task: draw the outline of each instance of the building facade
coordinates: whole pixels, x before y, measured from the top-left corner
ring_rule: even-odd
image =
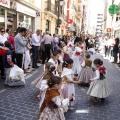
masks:
[[[98,15],[97,13],[97,18],[96,31],[96,36],[101,36],[103,32],[102,30],[103,20],[103,14],[99,13]]]
[[[43,32],[49,31],[52,34],[59,34],[63,35],[66,34],[66,26],[67,24],[66,19],[67,21],[66,16],[67,2],[65,1],[58,2],[57,0],[42,0],[42,4],[41,2],[42,6],[41,21],[41,28]],[[57,19],[59,18],[61,23],[60,26],[57,26]],[[58,7],[59,5],[59,9]]]
[[[41,5],[41,1],[39,0],[33,0],[35,1],[29,0],[3,0],[5,1],[0,1],[0,26],[5,26],[3,27],[8,28],[12,30],[13,31],[17,29],[19,27],[24,27],[33,31],[33,33],[36,29],[40,29],[40,17]]]

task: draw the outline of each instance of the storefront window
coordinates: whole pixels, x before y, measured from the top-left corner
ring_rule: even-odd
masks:
[[[5,9],[0,7],[0,26],[3,26],[4,28],[5,24]]]
[[[24,27],[31,30],[33,29],[33,24],[32,26],[33,21],[33,18],[29,16],[21,14],[19,14],[19,27]]]

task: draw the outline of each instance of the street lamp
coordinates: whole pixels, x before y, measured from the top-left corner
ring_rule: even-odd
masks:
[[[60,7],[63,6],[64,0],[56,0],[57,6],[57,13],[58,19],[57,17],[56,23],[57,27],[56,25],[57,29],[57,35],[58,33],[58,29],[62,23],[61,19],[60,18]]]

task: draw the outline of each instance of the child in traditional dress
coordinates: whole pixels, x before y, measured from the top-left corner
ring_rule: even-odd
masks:
[[[58,72],[61,77],[62,70],[63,58],[63,54],[61,49],[58,49],[57,52],[59,53],[58,66]]]
[[[94,60],[94,55],[96,52],[94,46],[94,44],[91,44],[89,50],[88,51],[91,57],[90,58],[93,62]]]
[[[59,76],[57,69],[58,71],[58,64],[59,54],[56,50],[56,52],[54,52],[48,62],[54,63],[53,64],[55,67],[55,71],[54,69],[53,73],[55,76]]]
[[[72,56],[72,49],[74,45],[73,44],[70,39],[70,37],[68,37],[67,41],[68,53],[69,56]]]
[[[63,54],[64,52],[63,60],[65,60],[71,57],[68,55],[68,51],[67,42],[63,41],[62,46],[63,44]]]
[[[90,54],[86,54],[85,58],[86,56],[86,58],[81,65],[83,66],[81,67],[83,67],[81,71],[78,75],[77,79],[79,84],[81,84],[89,86],[90,82],[90,78],[91,80],[94,76],[94,73],[91,67],[92,65],[92,61],[90,59]]]
[[[78,75],[81,71],[82,67],[81,64],[83,60],[82,59],[81,53],[83,52],[82,47],[82,43],[80,42],[78,42],[76,47],[75,48],[75,52],[73,58],[74,63],[73,66],[73,70],[75,75]]]
[[[73,96],[75,96],[75,89],[73,81],[74,79],[74,72],[72,70],[73,64],[73,60],[72,59],[68,59],[64,61],[63,66],[63,71],[61,76],[63,79],[63,84],[61,88],[61,91],[64,98],[68,98],[69,95],[73,94]],[[70,107],[72,107],[73,106],[75,101],[75,97],[73,97],[73,99],[74,100],[70,101]]]
[[[59,91],[61,87],[62,83],[62,79],[60,77],[54,76],[55,77],[51,78],[52,79],[48,81],[48,85],[49,87],[46,91],[46,96],[45,94],[44,100],[40,109],[39,118],[39,120],[65,120],[63,109],[65,107],[69,105],[69,101],[71,100],[73,96],[71,94],[68,98],[64,99],[61,98]]]
[[[42,92],[46,90],[48,88],[47,81],[48,80],[53,76],[53,73],[51,73],[55,70],[55,66],[51,63],[49,62],[45,64],[44,69],[44,73],[42,75],[38,76],[38,78],[31,83],[32,85],[39,89],[40,89],[40,91],[37,97],[39,99],[40,99]]]
[[[99,59],[95,59],[94,62],[94,64],[97,69],[95,73],[96,73],[96,76],[90,80],[93,81],[91,83],[88,91],[87,94],[95,98],[93,100],[94,103],[98,102],[98,98],[102,100],[104,103],[105,98],[109,96],[111,93],[111,91],[109,87],[108,82],[105,76],[106,72],[106,69],[103,65],[103,61]]]

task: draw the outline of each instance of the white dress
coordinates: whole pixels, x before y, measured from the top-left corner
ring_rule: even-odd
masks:
[[[70,42],[67,44],[68,50],[68,55],[71,56],[72,56],[72,47],[74,46],[72,42]]]
[[[108,97],[111,93],[111,89],[109,88],[108,81],[107,79],[101,79],[100,81],[100,73],[97,69],[95,73],[96,75],[96,77],[94,77],[92,82],[91,83],[87,93],[88,95],[99,98],[104,98]]]
[[[74,74],[79,74],[80,73],[82,68],[81,63],[82,63],[82,59],[81,55],[82,49],[78,47],[75,47],[75,51],[73,57],[73,62],[74,60],[73,67]]]
[[[53,73],[55,76],[59,76],[57,69],[58,69],[58,61],[55,62],[52,58],[48,60],[50,61],[47,61],[53,63],[54,67],[55,65],[55,71],[54,69]]]
[[[90,48],[88,51],[90,55],[90,58],[93,62],[94,60],[94,55],[96,52],[94,48]]]
[[[73,79],[74,74],[72,70],[73,69],[63,68],[63,73],[62,71],[61,77],[64,79],[65,76],[67,78],[67,82],[64,83],[64,81],[62,87],[61,86],[61,91],[64,98],[68,98],[69,95],[74,94],[72,95],[75,96],[75,88],[73,83],[67,83],[74,80]],[[73,101],[72,101],[74,105],[75,97],[74,97],[73,97]]]
[[[43,80],[42,79],[41,84],[39,89],[43,92],[42,93],[40,97],[39,109],[40,109],[42,104],[44,101],[45,96],[47,88],[48,88],[47,81],[48,80]]]

